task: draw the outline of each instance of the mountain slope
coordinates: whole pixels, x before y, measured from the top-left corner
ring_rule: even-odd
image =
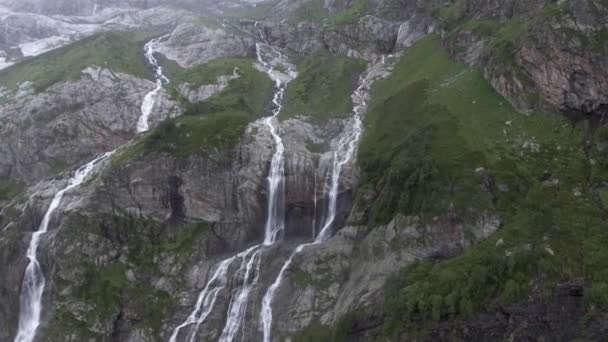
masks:
[[[46,283],[36,341],[135,341],[186,340],[191,331],[192,340],[229,340],[366,341],[538,339],[553,340],[601,340],[606,333],[606,216],[608,212],[608,134],[605,125],[608,3],[596,0],[550,1],[541,0],[507,1],[286,0],[248,3],[229,1],[202,8],[179,3],[192,11],[155,7],[157,2],[121,4],[130,8],[115,10],[113,2],[98,2],[104,13],[121,12],[118,28],[133,18],[137,31],[101,33],[0,70],[0,156],[0,341],[12,341],[17,332],[27,247],[50,203],[75,169],[100,153],[115,150],[113,156],[99,163],[84,182],[66,192],[41,240],[37,254]],[[84,18],[96,3],[30,2],[29,10]],[[136,132],[146,98],[153,97],[149,132]],[[279,236],[269,242],[267,225],[278,212]],[[269,326],[261,324],[267,297],[270,291],[272,320]],[[164,18],[139,21],[149,13],[173,13]],[[348,156],[346,140],[356,152]],[[159,67],[169,82],[159,79]],[[359,137],[357,118],[363,119]]]

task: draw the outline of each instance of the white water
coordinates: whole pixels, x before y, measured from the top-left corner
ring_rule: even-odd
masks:
[[[48,231],[48,227],[53,214],[60,204],[65,193],[83,183],[98,163],[108,158],[114,152],[108,152],[79,168],[73,177],[69,179],[68,184],[65,188],[56,193],[37,231],[33,233],[26,255],[29,261],[29,263],[25,271],[21,289],[20,302],[20,310],[18,330],[14,342],[29,342],[33,341],[38,327],[40,323],[40,318],[42,307],[42,297],[46,281],[39,262],[37,258],[37,252],[41,237]]]
[[[294,257],[303,251],[307,247],[318,244],[327,240],[332,236],[332,226],[335,220],[337,211],[337,201],[339,193],[340,177],[344,166],[350,162],[355,152],[362,133],[362,120],[361,116],[367,109],[367,102],[370,85],[378,76],[377,72],[380,64],[376,64],[369,68],[365,76],[360,78],[359,85],[351,97],[354,104],[352,122],[347,128],[345,132],[340,138],[334,153],[330,182],[330,189],[328,193],[328,201],[327,214],[319,233],[312,242],[299,245],[285,263],[281,269],[277,277],[265,294],[262,301],[261,313],[260,313],[263,331],[263,342],[270,342],[272,339],[272,324],[273,318],[272,305],[276,292],[284,278],[286,273],[293,261]],[[383,66],[385,62],[384,58],[380,62]]]
[[[259,276],[259,272],[261,260],[261,248],[256,248],[254,253],[252,253],[251,257],[244,256],[240,267],[239,272],[245,271],[243,277],[243,283],[235,295],[233,295],[228,311],[228,318],[219,340],[221,342],[232,342],[238,332],[238,329],[243,323],[247,308],[248,298],[253,286],[257,284]]]
[[[153,39],[146,44],[144,48],[145,52],[145,56],[149,63],[155,68],[156,86],[153,90],[146,94],[141,106],[141,115],[137,124],[137,132],[146,132],[149,128],[149,117],[154,107],[159,91],[162,89],[163,85],[169,83],[170,81],[165,75],[163,70],[154,55],[158,42],[167,36]]]
[[[272,245],[280,236],[284,230],[284,153],[285,149],[281,138],[275,126],[276,117],[281,110],[281,103],[284,93],[284,87],[279,78],[275,78],[276,86],[278,90],[275,94],[273,101],[275,108],[272,116],[265,119],[264,124],[268,126],[271,134],[275,142],[276,150],[272,158],[270,170],[268,177],[269,191],[269,198],[267,220],[265,227],[265,236],[264,245]],[[258,52],[258,60],[262,61],[260,53]],[[268,75],[273,76],[271,68]]]
[[[273,99],[274,108],[271,116],[263,119],[263,123],[267,126],[275,142],[276,149],[272,159],[268,179],[269,192],[268,199],[268,215],[265,227],[265,235],[263,243],[252,247],[220,263],[215,272],[199,296],[194,310],[185,321],[174,329],[169,341],[176,342],[179,334],[184,329],[189,328],[185,341],[193,342],[201,325],[210,314],[216,301],[219,292],[227,287],[229,280],[228,268],[236,261],[240,259],[240,267],[234,274],[241,285],[233,291],[227,314],[226,323],[219,338],[220,342],[230,342],[234,340],[243,324],[251,291],[258,283],[261,260],[262,248],[273,244],[282,237],[284,230],[284,157],[285,147],[276,127],[277,117],[281,110],[286,84],[297,76],[293,67],[279,51],[265,43],[256,45],[258,65],[275,83],[276,90]],[[287,70],[287,75],[275,70],[277,64]]]

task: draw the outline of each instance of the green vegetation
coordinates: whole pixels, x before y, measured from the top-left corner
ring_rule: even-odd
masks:
[[[0,201],[7,201],[12,199],[19,195],[23,190],[23,186],[12,182],[4,181],[0,181]]]
[[[281,1],[279,0],[271,0],[258,3],[254,5],[249,5],[245,4],[241,1],[235,0],[230,0],[230,2],[234,2],[238,4],[238,6],[236,6],[230,11],[226,14],[228,20],[235,22],[239,20],[244,18],[254,20],[261,20],[267,18],[272,13],[272,9]]]
[[[176,91],[173,87],[183,83],[189,83],[191,90],[205,84],[216,84],[218,76],[231,76],[237,67],[236,73],[242,76],[241,70],[252,71],[251,59],[243,58],[225,58],[213,60],[208,63],[187,68],[182,68],[174,61],[159,57],[160,62],[169,78],[171,79],[170,88]],[[176,93],[172,93],[176,96],[180,96]]]
[[[189,258],[192,254],[194,246],[202,234],[208,231],[206,224],[200,223],[182,226],[174,232],[166,231],[164,225],[156,222],[130,216],[115,216],[105,218],[76,215],[69,218],[72,222],[69,226],[88,228],[87,234],[96,234],[105,237],[112,236],[116,239],[124,239],[123,243],[127,246],[126,255],[131,266],[133,274],[157,274],[156,263],[159,257]],[[165,311],[171,302],[169,294],[155,289],[139,279],[127,279],[128,267],[125,263],[117,261],[100,267],[87,262],[82,263],[83,274],[81,282],[75,289],[75,297],[94,306],[94,310],[88,314],[91,321],[107,320],[121,310],[129,310],[141,314],[144,323],[159,334],[162,321],[165,317]]]
[[[79,297],[83,298],[92,303],[96,304],[96,309],[102,312],[107,312],[115,309],[119,307],[122,295],[122,289],[128,286],[129,282],[126,278],[126,266],[122,264],[116,263],[102,268],[98,268],[93,265],[86,265],[81,287],[78,290]]]
[[[95,310],[93,314],[97,317],[103,318],[114,313],[121,307],[126,308],[141,313],[142,317],[146,324],[159,334],[162,321],[164,317],[165,309],[170,303],[170,296],[165,292],[157,290],[137,282],[130,282],[126,277],[126,265],[119,263],[115,263],[99,268],[92,265],[86,265],[85,271],[81,285],[77,290],[78,296],[86,301],[95,305]]]
[[[290,276],[295,284],[300,287],[304,288],[314,283],[311,275],[303,270],[299,268],[295,268],[290,275]]]
[[[324,325],[317,321],[316,321],[309,325],[306,329],[291,338],[295,342],[348,342],[347,329],[349,321],[348,317],[339,322],[336,327],[332,327]]]
[[[94,35],[72,44],[43,54],[24,61],[6,69],[0,70],[0,85],[15,90],[21,84],[28,81],[33,83],[34,90],[39,92],[58,82],[66,80],[74,80],[80,78],[81,71],[90,66],[95,65],[108,68],[115,72],[122,72],[145,78],[149,76],[141,53],[142,46],[151,38],[151,34],[130,32],[114,32]]]
[[[151,242],[147,239],[142,239],[135,236],[129,244],[129,259],[133,262],[141,267],[151,267],[154,258],[166,253],[187,258],[192,254],[195,243],[204,233],[208,231],[208,226],[204,223],[196,223],[184,227],[180,227],[180,233],[171,237],[166,237],[156,242]],[[153,223],[147,223],[148,226],[155,224]]]
[[[263,73],[255,69],[250,59],[232,59],[215,61],[205,65],[183,70],[175,65],[171,66],[169,72],[176,77],[173,84],[181,82],[189,82],[195,85],[216,82],[215,78],[220,75],[231,75],[235,66],[240,77],[229,82],[227,88],[203,102],[191,104],[174,90],[175,96],[179,98],[186,108],[183,116],[162,123],[142,140],[125,151],[115,159],[114,164],[119,164],[136,156],[147,153],[160,151],[168,152],[180,157],[193,153],[201,152],[206,153],[210,151],[232,148],[238,142],[248,124],[258,118],[264,116],[266,107],[271,99],[274,85],[272,81]]]
[[[325,9],[323,0],[311,0],[302,3],[292,14],[289,20],[294,23],[303,22],[320,22],[327,18],[329,14]]]
[[[332,19],[332,23],[335,25],[343,25],[355,23],[359,20],[358,19],[367,14],[370,13],[370,6],[367,0],[354,0],[349,6],[349,7],[342,11],[335,14]]]
[[[76,339],[84,341],[103,341],[103,337],[89,330],[87,322],[80,320],[71,312],[67,309],[61,308],[55,315],[54,321],[56,324],[46,326],[41,328],[44,332],[39,335],[45,336],[46,340],[52,341],[65,339],[66,332],[69,332],[71,337],[75,337]]]
[[[362,174],[361,189],[374,189],[376,194],[370,214],[370,225],[385,223],[398,213],[420,217],[424,223],[443,213],[451,204],[463,222],[472,222],[488,211],[498,214],[503,219],[503,227],[496,235],[459,257],[439,263],[423,262],[409,267],[387,284],[386,309],[387,318],[386,333],[391,336],[424,334],[438,320],[453,317],[465,317],[492,303],[509,303],[529,293],[531,279],[538,279],[544,292],[549,295],[557,282],[577,278],[587,279],[592,285],[592,294],[587,298],[590,306],[605,306],[608,302],[601,292],[608,283],[608,252],[604,247],[608,242],[603,213],[594,200],[594,187],[608,179],[608,158],[593,147],[585,147],[584,139],[599,139],[598,134],[585,122],[574,125],[559,117],[536,115],[526,116],[517,112],[487,84],[479,71],[450,60],[435,36],[419,42],[404,55],[391,77],[376,84],[372,103],[366,117],[366,129],[359,153]]]
[[[333,26],[337,26],[351,24],[356,22],[363,16],[372,12],[372,9],[369,4],[369,0],[354,0],[346,5],[345,1],[336,1],[336,6],[343,6],[344,10],[331,14],[324,8],[325,4],[324,0],[310,0],[300,4],[288,19],[291,23],[307,22],[326,23]]]
[[[284,119],[299,115],[308,116],[318,121],[323,122],[331,118],[348,116],[352,108],[351,94],[356,88],[359,75],[365,68],[364,61],[343,57],[337,57],[326,54],[320,54],[304,59],[298,66],[299,76],[289,84],[286,94],[284,108],[280,115]]]

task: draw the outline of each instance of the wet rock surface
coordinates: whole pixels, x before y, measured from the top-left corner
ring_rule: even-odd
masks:
[[[266,214],[268,170],[275,145],[267,128],[260,122],[251,123],[235,148],[181,156],[156,151],[133,158],[121,158],[133,145],[117,151],[117,158],[102,165],[91,180],[67,194],[41,246],[40,256],[49,285],[45,293],[42,340],[89,340],[150,341],[167,340],[173,328],[185,319],[218,261],[261,242]],[[535,24],[517,46],[514,61],[527,77],[506,73],[490,54],[490,39],[468,29],[447,36],[442,23],[417,1],[400,1],[397,21],[368,15],[340,28],[306,21],[296,25],[277,21],[239,21],[242,32],[215,22],[211,25],[181,21],[182,15],[166,9],[111,9],[115,2],[100,2],[102,19],[79,19],[78,24],[117,27],[147,25],[168,28],[171,32],[158,51],[184,68],[226,57],[255,56],[255,42],[263,38],[289,52],[308,55],[323,51],[374,61],[403,50],[428,33],[439,32],[455,59],[482,67],[493,87],[524,112],[536,109],[527,93],[530,83],[543,99],[542,106],[596,115],[607,112],[606,46],[589,46],[586,39],[607,29],[605,8],[592,0],[569,3],[567,21]],[[28,185],[24,194],[0,209],[0,342],[14,337],[27,245],[53,195],[65,185],[65,172],[53,182],[47,179],[134,139],[143,96],[155,86],[150,81],[92,66],[84,71],[80,80],[58,83],[39,94],[24,85],[16,92],[1,89],[11,100],[0,107],[0,177]],[[355,311],[366,319],[354,320],[348,331],[353,342],[373,340],[382,321],[381,309],[386,279],[417,260],[453,258],[497,231],[502,223],[494,212],[468,221],[455,216],[449,208],[432,223],[398,215],[384,225],[366,226],[366,205],[352,207],[359,177],[357,163],[346,164],[340,183],[334,238],[306,249],[296,257],[275,300],[274,334],[283,340],[316,324],[333,325]],[[258,314],[261,298],[297,244],[310,241],[326,215],[328,182],[336,139],[347,125],[344,119],[321,124],[299,116],[279,123],[286,149],[286,242],[263,250],[259,284],[252,292],[243,332],[253,340],[261,339]],[[549,301],[539,298],[479,314],[465,321],[443,321],[429,340],[448,340],[453,336],[467,340],[491,340],[504,337],[558,340],[576,338],[583,309],[584,284],[563,284]],[[1,59],[13,45],[57,35],[74,34],[80,29],[55,24],[62,18],[45,19],[39,24],[55,30],[34,30],[32,25],[42,17],[0,13],[0,18],[15,30],[0,31]],[[472,19],[505,22],[547,7],[549,1],[468,1],[462,11]],[[197,338],[217,339],[225,322],[225,314],[238,283],[231,283],[218,296],[217,304]],[[203,102],[239,75],[236,69],[233,75],[221,75],[215,83],[193,88],[187,83],[176,87],[189,102]],[[89,15],[95,3],[83,1],[77,6],[61,2],[56,8],[32,0],[17,8],[43,13]],[[151,117],[153,124],[181,113],[181,107],[163,90]],[[605,315],[597,313],[585,324],[590,341],[605,337]],[[343,11],[347,2],[325,1],[331,13]],[[283,0],[276,11],[289,12],[295,3]],[[379,8],[392,8],[396,2],[373,1]],[[157,2],[134,2],[127,5],[148,8]],[[311,152],[310,144],[324,147]]]

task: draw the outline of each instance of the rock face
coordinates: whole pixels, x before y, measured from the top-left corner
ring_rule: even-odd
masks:
[[[335,237],[323,244],[312,246],[299,255],[295,260],[287,277],[288,281],[280,288],[276,298],[276,329],[279,336],[295,335],[316,322],[331,326],[349,313],[365,308],[374,307],[383,301],[383,290],[386,280],[404,267],[422,259],[454,257],[472,244],[484,240],[498,229],[500,221],[496,218],[487,217],[474,224],[454,224],[446,217],[439,222],[426,227],[413,217],[396,217],[388,225],[370,228],[363,226],[348,226],[340,230]]]
[[[81,80],[59,83],[52,86],[42,93],[33,94],[31,88],[26,84],[11,96],[6,104],[0,106],[0,135],[5,143],[0,147],[0,174],[3,179],[18,183],[30,184],[71,167],[82,164],[94,156],[103,152],[110,151],[132,139],[135,135],[142,100],[145,94],[154,88],[154,83],[124,74],[115,74],[109,70],[91,67],[83,71]],[[161,100],[151,118],[152,122],[157,122],[168,116],[176,113],[175,105],[165,96],[160,96]]]
[[[267,211],[267,176],[275,144],[266,125],[252,121],[234,148],[181,155],[157,151],[141,152],[133,139],[143,96],[155,87],[153,82],[91,66],[79,80],[58,83],[36,95],[26,83],[16,91],[0,89],[9,98],[0,108],[0,178],[27,185],[26,193],[0,210],[0,341],[11,341],[17,327],[19,290],[26,262],[25,249],[53,195],[66,184],[64,179],[42,181],[91,159],[94,155],[123,146],[85,184],[67,193],[40,247],[40,258],[47,279],[40,339],[44,341],[73,340],[166,341],[175,327],[187,317],[218,262],[262,241]],[[458,60],[482,67],[493,87],[524,111],[536,108],[528,93],[532,86],[542,99],[542,106],[602,115],[607,109],[606,43],[595,39],[605,33],[608,14],[602,2],[581,0],[568,2],[558,17],[568,20],[532,21],[525,35],[513,42],[515,69],[505,69],[493,53],[492,38],[468,27],[451,33],[446,22],[431,12],[439,6],[448,8],[453,2],[372,0],[377,9],[395,9],[395,20],[366,15],[349,24],[334,26],[309,22],[295,25],[278,21],[242,21],[239,28],[191,22],[183,12],[154,8],[145,11],[109,8],[115,6],[147,8],[167,1],[32,2],[7,2],[11,7],[40,13],[91,14],[96,3],[102,19],[78,19],[78,24],[124,27],[177,27],[159,46],[159,52],[186,68],[224,57],[255,56],[255,42],[261,39],[296,54],[308,55],[323,51],[374,61],[388,54],[398,53],[429,33],[441,31],[444,44]],[[317,324],[332,326],[353,312],[363,312],[367,322],[356,322],[354,340],[369,341],[382,319],[379,315],[386,279],[417,260],[452,258],[496,232],[502,222],[492,211],[475,218],[460,218],[449,206],[431,222],[422,222],[418,217],[397,215],[386,224],[368,227],[366,215],[374,196],[361,192],[363,200],[353,207],[359,177],[356,160],[344,167],[340,182],[334,238],[307,248],[295,257],[275,300],[273,334],[277,340],[286,340]],[[279,130],[286,147],[285,181],[286,241],[263,251],[258,285],[252,293],[243,330],[250,340],[260,340],[259,313],[261,298],[297,244],[311,241],[325,216],[334,149],[347,121],[334,118],[322,123],[303,116],[280,121]],[[532,316],[546,317],[550,327],[576,325],[575,314],[581,313],[580,286],[570,284],[559,290],[555,302],[517,303],[501,312],[484,313],[465,322],[446,322],[433,332],[433,341],[453,337],[484,340],[507,337],[522,326],[536,326]],[[555,3],[548,1],[470,1],[456,9],[465,19],[505,23],[520,17],[531,18]],[[13,26],[0,32],[0,49],[27,41],[74,33],[55,26],[56,21],[42,21],[38,32],[33,23],[44,16],[12,14],[0,18]],[[217,339],[226,320],[225,314],[240,278],[235,275],[218,296],[216,308],[204,324],[200,339]],[[216,77],[216,83],[193,87],[185,83],[175,87],[191,103],[203,102],[241,76],[236,68],[233,74]],[[151,117],[153,124],[181,113],[180,107],[162,90]],[[329,13],[338,13],[353,5],[353,1],[324,1]],[[535,336],[557,339],[574,336],[568,333],[551,335],[545,326]],[[282,0],[275,11],[291,11],[298,2]],[[606,335],[600,326],[596,336]]]
[[[301,23],[294,26],[287,23],[281,23],[267,22],[261,23],[260,28],[266,39],[279,46],[287,48],[297,53],[310,55],[325,50],[338,55],[345,55],[350,57],[364,59],[370,61],[377,59],[382,55],[390,54],[410,45],[419,38],[433,31],[433,25],[430,19],[419,20],[415,19],[400,23],[392,22],[373,16],[364,16],[355,23],[336,27],[313,23]],[[245,28],[254,33],[253,23],[245,23]]]
[[[523,42],[516,59],[540,90],[542,97],[550,104],[564,111],[572,110],[588,114],[603,115],[607,113],[608,97],[604,90],[608,85],[607,61],[605,57],[608,50],[606,44],[588,42],[586,36],[573,36],[568,27],[557,28],[544,25],[533,29],[531,33],[532,38]],[[575,27],[585,27],[585,22],[576,22]],[[587,33],[591,35],[597,34],[592,31]],[[608,19],[604,24],[608,26]]]
[[[196,103],[204,101],[211,97],[213,95],[219,93],[225,89],[228,85],[230,81],[237,79],[241,77],[236,66],[232,75],[223,75],[216,77],[216,84],[206,84],[202,85],[195,89],[194,90],[192,85],[188,83],[185,83],[178,85],[178,90],[182,96],[183,96],[191,103]]]
[[[131,30],[137,28],[144,30],[165,30],[169,27],[173,27],[179,22],[183,23],[193,20],[193,14],[187,11],[157,7],[144,10],[129,8],[109,8],[98,11],[94,14],[89,13],[85,16],[71,16],[57,15],[51,16],[40,14],[21,12],[14,12],[5,8],[0,3],[0,58],[4,59],[0,65],[0,69],[7,67],[6,62],[17,62],[23,57],[35,56],[77,40],[97,32],[116,30]],[[44,2],[44,4],[53,4],[53,2]]]
[[[471,1],[464,10],[465,16],[478,20],[493,20],[512,23],[520,33],[513,40],[506,43],[509,51],[497,52],[497,47],[489,36],[467,29],[461,30],[445,38],[445,42],[457,58],[467,63],[481,66],[484,70],[486,77],[500,94],[510,100],[515,107],[524,112],[545,109],[596,115],[605,115],[607,99],[604,90],[608,81],[605,56],[608,50],[608,46],[605,39],[601,38],[608,26],[608,9],[605,4],[594,1],[581,0],[555,3],[540,0],[521,2],[489,2],[479,3]],[[511,65],[506,65],[502,54],[514,54]],[[526,24],[517,22],[519,16],[526,16]]]
[[[203,64],[215,59],[226,57],[234,57],[255,56],[255,43],[253,38],[230,32],[220,27],[211,27],[204,25],[193,23],[189,23],[177,26],[168,39],[159,44],[158,51],[176,62],[183,67],[188,67],[199,64]]]
[[[9,8],[13,9],[17,11],[43,14],[48,15],[75,15],[79,16],[92,14],[105,8],[133,8],[146,9],[166,5],[185,5],[194,2],[186,0],[171,1],[165,0],[129,0],[125,1],[111,0],[82,0],[78,1],[62,0],[54,0],[50,1],[38,0],[27,0],[23,1],[5,0],[1,3]]]

